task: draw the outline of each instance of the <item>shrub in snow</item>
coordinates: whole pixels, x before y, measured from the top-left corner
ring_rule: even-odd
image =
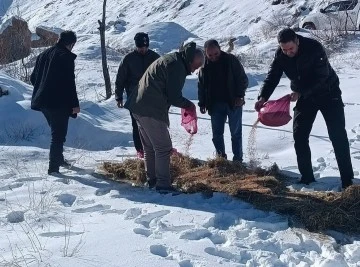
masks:
[[[11,223],[19,223],[24,221],[24,212],[22,211],[13,211],[6,216],[8,222]]]

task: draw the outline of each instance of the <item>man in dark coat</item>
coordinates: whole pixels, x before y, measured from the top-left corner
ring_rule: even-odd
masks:
[[[211,118],[213,141],[217,155],[221,157],[227,158],[225,151],[224,134],[224,130],[227,117],[228,117],[231,136],[233,156],[233,161],[242,162],[243,158],[242,143],[242,107],[245,103],[244,98],[248,84],[248,80],[243,67],[239,61],[234,55],[221,51],[219,44],[216,40],[208,40],[205,44],[206,63],[199,73],[198,94],[200,111],[204,114],[207,110]]]
[[[33,71],[31,75],[31,82],[34,87],[31,104],[31,108],[43,113],[51,129],[51,139],[48,174],[59,173],[59,167],[70,165],[64,160],[63,151],[63,145],[66,139],[69,116],[76,117],[80,110],[76,89],[74,71],[75,67],[74,63],[76,56],[71,51],[76,42],[76,36],[74,32],[70,31],[65,31],[60,34],[60,37],[56,45],[46,50],[37,57],[36,63]]]
[[[255,108],[258,111],[269,98],[278,84],[284,72],[291,82],[292,96],[292,101],[298,101],[294,109],[293,133],[295,144],[294,144],[297,157],[298,166],[301,176],[300,183],[307,184],[315,181],[312,168],[311,155],[309,144],[309,136],[318,111],[322,113],[326,123],[330,139],[332,143],[340,172],[343,189],[351,185],[354,175],[351,160],[348,140],[345,125],[344,105],[341,96],[341,91],[339,85],[339,79],[329,62],[323,46],[318,41],[298,35],[291,29],[287,28],[279,32],[278,37],[279,47],[276,53],[267,76],[261,89]]]
[[[115,95],[118,107],[123,109],[123,95],[125,89],[127,97],[129,97],[134,88],[138,85],[139,81],[146,70],[154,61],[160,57],[157,53],[149,49],[149,39],[148,34],[142,32],[138,32],[134,37],[136,48],[134,51],[126,55],[123,59],[119,67],[118,71],[115,85],[116,85]],[[136,121],[130,112],[132,122],[133,132],[133,138],[135,149],[137,150],[137,154],[140,159],[144,157],[143,147],[140,138],[138,127]]]
[[[204,57],[202,51],[196,48],[196,44],[192,42],[184,46],[182,51],[165,55],[156,60],[145,72],[136,88],[127,101],[125,105],[132,113],[138,124],[142,143],[144,147],[145,159],[145,168],[149,187],[156,186],[156,190],[163,191],[172,190],[170,174],[170,156],[172,148],[172,142],[168,131],[169,121],[168,111],[171,105],[181,108],[195,108],[193,103],[182,96],[182,90],[187,76],[204,64]]]

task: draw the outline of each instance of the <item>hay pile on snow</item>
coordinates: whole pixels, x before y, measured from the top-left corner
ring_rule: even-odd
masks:
[[[235,163],[220,158],[203,162],[199,160],[180,155],[174,155],[171,160],[171,172],[174,185],[185,193],[196,193],[200,192],[209,197],[215,192],[223,192],[253,204],[256,208],[291,216],[309,230],[314,231],[321,231],[330,229],[348,233],[360,233],[360,186],[351,186],[343,192],[292,192],[287,187],[292,181],[286,177],[280,175],[276,165],[267,170],[259,168],[250,169],[241,164]],[[135,182],[140,185],[145,182],[146,178],[143,160],[129,159],[121,163],[114,163],[104,162],[103,167],[110,179],[117,181],[125,180]]]

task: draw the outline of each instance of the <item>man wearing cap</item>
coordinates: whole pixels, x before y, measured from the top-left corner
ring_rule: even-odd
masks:
[[[118,71],[115,85],[116,85],[115,95],[118,107],[123,109],[123,95],[125,89],[127,97],[129,97],[134,88],[138,85],[139,81],[146,70],[154,61],[160,57],[157,53],[149,49],[149,39],[148,34],[142,32],[138,32],[134,37],[136,49],[125,56],[122,61],[119,67]],[[140,139],[138,127],[136,122],[131,112],[130,113],[132,122],[133,132],[133,139],[135,148],[137,151],[137,155],[140,159],[144,157],[143,147]]]
[[[194,104],[190,101],[182,96],[182,89],[184,85],[186,77],[204,64],[204,56],[202,51],[196,47],[196,43],[192,42],[183,47],[181,51],[165,55],[157,60],[146,70],[139,83],[124,106],[132,113],[138,124],[141,138],[145,154],[145,168],[149,187],[156,187],[156,191],[172,191],[170,172],[170,156],[172,149],[172,144],[168,129],[169,125],[169,119],[168,112],[171,105],[181,108],[195,108]]]

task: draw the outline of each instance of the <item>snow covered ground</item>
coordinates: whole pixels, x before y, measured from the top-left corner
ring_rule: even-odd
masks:
[[[104,94],[97,21],[101,14],[101,1],[83,1],[6,0],[3,6],[11,8],[0,12],[5,17],[19,11],[33,29],[38,25],[76,30],[80,36],[74,52],[80,55],[76,61],[78,90],[82,112],[76,120],[71,119],[64,155],[74,163],[72,170],[64,170],[61,177],[47,176],[48,149],[50,134],[42,114],[30,110],[31,87],[0,72],[0,87],[10,90],[10,96],[0,97],[0,266],[169,266],[192,267],[226,266],[360,266],[360,242],[358,237],[331,232],[320,234],[309,233],[284,216],[257,210],[246,203],[218,193],[208,200],[200,194],[171,196],[99,179],[95,172],[104,160],[119,161],[135,155],[131,133],[131,122],[127,111],[116,107],[114,98],[99,102]],[[273,36],[266,40],[259,34],[264,19],[276,14],[290,16],[294,9],[303,5],[318,6],[314,1],[295,1],[295,6],[289,9],[285,5],[273,6],[263,0],[191,1],[190,6],[179,10],[182,1],[114,1],[108,1],[108,16],[109,64],[113,79],[122,55],[116,48],[131,49],[133,34],[141,30],[148,31],[154,48],[162,54],[177,49],[183,40],[192,39],[201,42],[210,37],[219,38],[225,45],[229,36],[248,36],[251,42],[243,46],[235,45],[236,51],[254,56],[261,62],[268,61],[265,55],[271,54],[277,46]],[[340,77],[355,175],[355,183],[360,184],[360,124],[359,63],[360,39],[357,34],[345,49],[332,57],[332,62]],[[306,187],[292,186],[293,190],[339,190],[340,181],[335,158],[323,119],[319,113],[310,138],[314,168],[318,182]],[[292,176],[298,176],[290,124],[281,128],[257,127],[257,157],[264,167],[276,162],[283,171]],[[206,159],[214,156],[208,115],[200,115],[199,130],[188,147],[190,137],[180,125],[179,109],[172,107],[170,131],[175,148],[194,157]],[[267,66],[260,64],[246,70],[250,80],[243,116],[243,128],[245,161],[247,161],[247,138],[257,115],[253,108],[260,85],[266,74]],[[196,75],[188,78],[184,90],[185,96],[197,103]],[[275,92],[273,99],[289,93],[289,81],[284,78]],[[228,155],[231,159],[229,132],[226,128],[225,137]],[[260,17],[260,23],[249,22]]]

